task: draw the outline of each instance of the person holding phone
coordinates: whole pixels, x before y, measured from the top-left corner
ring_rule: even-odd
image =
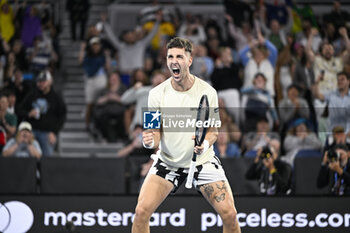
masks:
[[[201,192],[206,199],[214,208],[220,216],[223,222],[223,232],[228,233],[237,233],[241,232],[237,218],[237,214],[231,189],[219,160],[214,154],[213,147],[218,135],[216,126],[208,128],[203,144],[194,147],[194,129],[192,132],[183,130],[175,132],[168,132],[165,127],[158,129],[149,129],[143,132],[143,143],[146,148],[159,148],[157,154],[152,156],[154,160],[153,164],[144,182],[140,192],[135,212],[135,216],[132,228],[132,233],[141,233],[150,232],[149,223],[152,214],[171,192],[175,192],[180,185],[184,182],[187,176],[193,153],[194,152],[198,155],[193,183],[196,189]],[[167,64],[171,77],[150,91],[148,101],[148,105],[149,109],[158,110],[155,114],[161,112],[164,116],[164,111],[170,108],[179,108],[178,115],[181,110],[188,108],[193,108],[197,109],[201,98],[204,94],[207,95],[209,105],[214,112],[218,113],[218,99],[216,91],[209,84],[190,73],[189,68],[192,63],[192,43],[186,39],[176,37],[169,41],[167,45]]]
[[[30,123],[28,122],[23,122],[19,125],[17,134],[15,138],[11,138],[7,143],[3,149],[2,155],[5,157],[30,157],[41,158],[42,154],[42,152],[39,144],[38,141],[36,141],[32,132],[32,127]]]

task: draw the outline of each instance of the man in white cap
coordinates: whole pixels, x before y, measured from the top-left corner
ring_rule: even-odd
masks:
[[[48,71],[43,71],[38,76],[36,80],[37,82],[37,89],[32,91],[25,99],[20,106],[19,111],[20,116],[31,124],[33,128],[33,132],[41,147],[44,156],[50,156],[53,154],[55,146],[57,142],[57,136],[65,121],[66,117],[66,106],[61,96],[56,93],[52,87],[52,74]]]

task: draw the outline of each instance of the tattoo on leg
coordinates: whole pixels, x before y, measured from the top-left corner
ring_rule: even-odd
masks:
[[[214,196],[214,197],[216,201],[216,202],[220,202],[224,200],[225,200],[225,193],[222,193],[222,194],[218,196]]]
[[[216,186],[219,190],[223,192],[227,192],[227,188],[225,183],[226,182],[222,181],[222,186],[221,186],[218,184],[216,184]]]
[[[206,185],[202,185],[204,188],[204,192],[207,196],[209,199],[214,191],[214,187],[213,189],[212,185],[204,184]]]

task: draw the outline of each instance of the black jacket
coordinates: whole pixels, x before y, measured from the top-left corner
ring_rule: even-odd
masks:
[[[280,160],[275,160],[274,165],[277,171],[274,173],[272,175],[260,160],[258,163],[253,163],[248,170],[246,174],[246,178],[251,180],[255,179],[259,180],[260,190],[261,194],[270,195],[281,195],[286,194],[289,189],[291,185],[291,180],[292,170],[290,165]]]
[[[328,164],[324,165],[321,165],[321,166],[317,179],[317,186],[318,188],[322,188],[328,185],[331,180],[331,194],[338,195],[350,195],[350,160],[348,160],[348,162],[344,169],[342,176],[340,176],[336,173],[330,170],[328,166]],[[338,187],[338,183],[343,187]],[[341,188],[344,191],[340,192]]]
[[[61,96],[59,95],[51,88],[50,92],[45,95],[44,93],[37,89],[30,93],[26,97],[21,104],[19,110],[19,114],[23,119],[28,121],[32,126],[34,130],[40,130],[49,132],[53,132],[57,134],[63,126],[66,118],[66,106]],[[40,108],[40,117],[37,119],[28,117],[28,113],[34,108]]]
[[[240,89],[242,85],[242,82],[239,76],[239,72],[240,66],[234,63],[232,63],[230,67],[215,68],[210,78],[211,78],[212,84],[214,88],[218,91],[227,89],[232,88],[236,89]]]

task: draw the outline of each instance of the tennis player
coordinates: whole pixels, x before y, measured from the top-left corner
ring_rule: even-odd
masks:
[[[152,157],[154,162],[141,188],[135,212],[135,216],[132,228],[132,233],[150,233],[149,223],[151,215],[170,193],[175,191],[186,179],[194,150],[198,154],[196,168],[193,181],[194,187],[199,190],[220,216],[223,222],[223,233],[236,233],[241,232],[236,216],[237,212],[235,208],[233,196],[231,189],[219,160],[215,155],[213,149],[213,145],[217,138],[218,133],[216,127],[210,127],[207,131],[203,145],[194,147],[194,130],[191,132],[168,132],[163,129],[149,129],[143,132],[143,143],[146,148],[159,148],[157,155]],[[150,91],[148,101],[148,107],[153,109],[180,108],[192,107],[197,108],[202,95],[207,94],[210,108],[218,110],[218,98],[215,89],[204,81],[196,77],[190,73],[189,68],[192,63],[192,45],[189,40],[176,37],[171,40],[167,45],[167,66],[171,73],[171,77]]]

